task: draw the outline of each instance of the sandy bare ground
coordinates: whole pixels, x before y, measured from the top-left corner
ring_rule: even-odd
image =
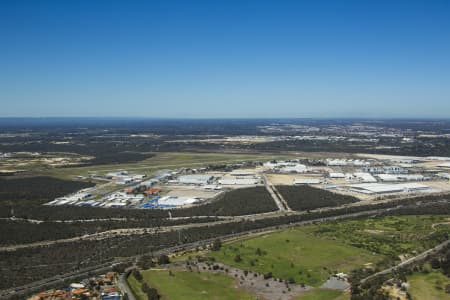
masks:
[[[247,276],[244,270],[232,267],[219,263],[212,264],[220,267],[216,270],[204,263],[197,263],[188,266],[184,263],[171,265],[169,268],[181,270],[192,270],[192,272],[208,272],[225,274],[234,278],[235,278],[235,288],[246,290],[255,295],[260,299],[273,300],[290,300],[309,290],[313,289],[313,287],[307,286],[303,286],[299,284],[289,284],[282,280],[275,278],[264,279],[264,274],[248,271]]]

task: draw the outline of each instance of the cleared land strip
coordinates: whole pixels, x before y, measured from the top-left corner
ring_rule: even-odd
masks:
[[[20,249],[37,247],[84,240],[100,240],[112,237],[128,235],[153,234],[173,231],[174,230],[186,229],[196,227],[207,227],[227,223],[240,222],[246,219],[254,220],[275,217],[280,214],[276,212],[270,212],[254,215],[232,216],[224,216],[214,217],[222,220],[205,223],[194,223],[179,225],[156,227],[146,227],[124,228],[113,229],[105,231],[68,238],[35,242],[23,244],[0,246],[0,251],[14,251]],[[177,218],[172,218],[171,220],[189,219],[191,217],[179,217]],[[195,218],[210,218],[214,216],[200,216]]]
[[[7,218],[0,218],[0,220],[8,221],[25,222],[36,224],[44,223],[66,223],[70,224],[75,223],[103,222],[116,221],[133,221],[140,220],[137,218],[127,218],[123,217],[119,218],[103,218],[85,219],[63,220],[53,220],[31,219],[20,218],[12,217]],[[161,218],[164,220],[175,220],[196,219],[216,218],[219,219],[231,219],[235,216],[216,216],[212,215],[210,216],[199,216],[187,217],[183,217]],[[269,212],[272,213],[274,212]]]
[[[428,255],[436,253],[440,251],[450,244],[450,240],[446,240],[440,244],[416,256],[406,260],[402,262],[397,265],[371,275],[361,280],[360,282],[363,283],[378,276],[385,275],[390,273],[405,266],[412,264],[412,263],[426,259]]]
[[[258,214],[234,216],[198,216],[193,218],[203,218],[214,217],[222,220],[205,223],[194,223],[179,225],[159,227],[155,228],[142,227],[138,228],[121,228],[80,236],[56,240],[42,241],[16,245],[1,246],[0,251],[14,251],[20,249],[51,245],[61,243],[65,243],[83,240],[99,240],[109,238],[114,236],[143,234],[167,232],[173,230],[185,229],[195,227],[205,227],[227,223],[240,222],[244,220],[257,220],[274,217],[287,214],[290,215],[306,215],[309,213],[303,212],[299,212],[288,210],[281,210],[281,211],[262,213]],[[359,202],[335,207],[320,208],[309,211],[312,212],[322,212],[331,211],[354,206],[360,206]],[[397,207],[393,207],[376,210],[379,211],[388,211],[398,209],[404,207],[403,205],[398,205]],[[188,219],[192,217],[176,217],[171,220],[184,219]],[[377,203],[386,203],[394,200],[378,201]],[[448,202],[447,198],[436,202]],[[370,210],[369,206],[367,211]],[[427,205],[424,202],[423,205]]]
[[[318,222],[322,222],[353,218],[363,216],[375,215],[385,211],[393,210],[389,208],[387,209],[383,209],[371,210],[329,217],[320,218],[292,223],[284,225],[278,225],[237,233],[220,236],[187,244],[165,248],[155,252],[152,252],[152,255],[169,254],[183,250],[184,251],[194,249],[200,246],[204,246],[212,243],[215,239],[219,238],[225,241],[230,241],[252,235],[276,230],[280,230],[292,227],[312,224]],[[94,273],[100,274],[106,272],[111,269],[113,260],[109,260],[111,261],[77,271],[55,276],[35,282],[30,283],[26,285],[4,290],[0,290],[0,299],[9,299],[14,296],[23,295],[42,289],[55,286],[56,284],[60,284],[67,280],[73,280]],[[132,261],[143,255],[139,255],[128,258],[127,261]]]
[[[301,226],[329,221],[333,221],[356,218],[363,216],[371,216],[386,212],[393,211],[405,207],[400,205],[392,208],[374,209],[339,215],[295,222],[283,225],[270,226],[232,234],[228,234],[177,246],[163,248],[150,254],[157,256],[161,254],[169,254],[180,251],[193,250],[200,246],[205,246],[210,244],[219,237],[224,242],[231,241],[253,236],[256,234],[262,234],[273,231],[277,231],[297,226]],[[26,295],[39,290],[52,287],[65,281],[78,279],[84,276],[91,276],[93,273],[100,274],[112,269],[113,260],[111,259],[104,263],[77,271],[72,272],[51,277],[24,285],[4,290],[0,290],[0,299],[8,299],[22,295]],[[133,261],[143,255],[138,255],[127,258],[125,261]]]
[[[0,220],[10,221],[25,222],[36,224],[44,223],[76,223],[93,222],[97,222],[116,221],[127,221],[131,219],[123,218],[106,218],[88,219],[68,220],[48,220],[30,219],[11,217],[9,218],[0,218]]]
[[[291,210],[287,205],[287,203],[281,196],[270,182],[265,174],[263,174],[263,179],[265,187],[268,192],[271,196],[275,202],[277,206],[280,211],[291,211]]]
[[[293,210],[289,207],[287,202],[282,195],[274,185],[270,184],[271,189],[273,190],[275,194],[280,200],[286,209],[287,211],[291,211]]]
[[[0,247],[0,251],[14,251],[20,249],[38,247],[43,246],[47,246],[56,244],[73,242],[85,240],[100,240],[120,236],[135,235],[150,234],[154,234],[168,232],[176,230],[192,228],[197,227],[205,227],[217,225],[227,223],[238,222],[242,221],[239,219],[234,220],[228,220],[218,221],[206,223],[193,223],[184,225],[180,225],[161,227],[156,227],[148,228],[144,227],[136,228],[128,228],[114,229],[101,232],[68,238],[48,241],[35,242],[26,244],[12,245]]]

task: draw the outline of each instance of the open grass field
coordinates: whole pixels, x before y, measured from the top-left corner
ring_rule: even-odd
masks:
[[[157,289],[163,300],[196,300],[200,299],[223,300],[252,300],[256,297],[243,290],[236,289],[234,285],[234,279],[226,275],[206,272],[172,271],[173,276],[170,276],[168,270],[162,269],[150,269],[142,272],[144,280],[148,285]],[[129,281],[130,285],[134,291],[140,290],[140,283],[130,276]],[[136,293],[140,300],[146,300],[143,294]]]
[[[408,277],[408,282],[410,286],[408,290],[411,295],[413,300],[421,300],[425,299],[430,300],[450,300],[450,294],[445,293],[445,286],[450,283],[450,279],[438,271],[434,271],[427,274],[416,273]]]
[[[297,300],[349,300],[350,296],[346,294],[341,291],[332,290],[324,289],[315,289],[311,291],[309,291],[294,299]]]
[[[306,231],[317,237],[340,240],[348,245],[366,249],[372,252],[392,257],[396,257],[401,254],[411,254],[422,252],[434,246],[447,239],[450,232],[450,218],[446,215],[415,215],[411,216],[396,216],[369,218],[340,222],[334,222],[305,227]]]
[[[262,160],[262,161],[274,159],[286,158],[287,156],[264,154],[242,154],[220,153],[206,153],[166,152],[158,152],[152,157],[136,163],[112,164],[93,166],[66,168],[55,168],[43,170],[36,170],[36,174],[52,176],[60,178],[73,178],[73,176],[86,176],[93,173],[101,174],[120,169],[133,171],[150,175],[150,174],[159,169],[169,168],[190,167],[199,167],[211,164],[229,163],[247,161]]]
[[[339,241],[316,237],[308,232],[306,227],[290,229],[224,245],[219,251],[208,253],[218,261],[238,268],[251,270],[262,273],[272,272],[274,277],[286,279],[292,278],[296,282],[318,287],[333,273],[340,272],[348,272],[367,263],[373,263],[382,260],[382,256],[372,254],[368,251],[347,245]],[[238,254],[242,261],[237,261]]]
[[[395,216],[360,219],[356,220],[335,222],[299,227],[244,240],[225,244],[220,251],[207,254],[220,262],[243,269],[248,269],[262,273],[272,272],[273,276],[285,279],[293,278],[296,282],[300,282],[317,287],[326,280],[331,273],[340,272],[348,272],[355,268],[360,267],[368,263],[375,265],[382,262],[386,257],[397,258],[401,254],[412,255],[433,247],[447,238],[450,231],[450,220],[448,216],[430,215],[421,216]]]

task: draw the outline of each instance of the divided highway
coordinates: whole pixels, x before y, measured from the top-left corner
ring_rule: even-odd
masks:
[[[363,216],[370,216],[400,208],[390,208],[362,211],[360,212],[328,217],[296,222],[288,224],[268,227],[239,233],[220,236],[187,244],[172,246],[167,246],[167,248],[151,253],[154,255],[169,254],[180,251],[196,249],[198,247],[205,246],[211,244],[215,239],[219,238],[224,241],[231,240],[260,233],[268,232],[276,230],[285,229],[290,227],[308,225],[309,224],[353,218]],[[0,299],[10,299],[13,297],[22,296],[50,288],[61,285],[63,282],[91,276],[93,274],[99,274],[104,273],[112,269],[113,265],[112,260],[104,263],[77,271],[55,276],[48,278],[22,286],[0,291]],[[129,257],[126,261],[134,261],[142,255]],[[181,225],[178,229],[182,229]]]
[[[275,202],[277,206],[280,211],[292,211],[289,207],[286,201],[278,191],[271,183],[265,174],[262,174],[265,187],[268,192],[271,196]]]

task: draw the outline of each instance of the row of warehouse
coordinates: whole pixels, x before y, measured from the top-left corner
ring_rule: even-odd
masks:
[[[411,181],[419,181],[430,180],[431,177],[420,174],[379,174],[373,175],[369,173],[360,172],[350,173],[331,172],[328,175],[329,178],[336,179],[345,179],[348,181],[357,181],[365,183],[374,183],[378,181],[376,178],[383,182],[388,182]]]
[[[299,185],[304,184],[314,185],[320,188],[336,188],[367,195],[378,194],[423,191],[433,191],[439,189],[439,185],[431,186],[427,182],[450,178],[450,174],[437,171],[433,172],[425,172],[425,168],[390,165],[388,160],[369,159],[352,159],[334,158],[332,159],[294,159],[282,161],[273,160],[263,163],[256,163],[244,169],[243,166],[233,166],[232,170],[210,171],[206,168],[193,169],[185,168],[174,170],[160,170],[148,178],[144,175],[136,174],[123,170],[106,173],[102,178],[116,184],[124,184],[125,188],[100,193],[96,188],[82,190],[74,194],[56,199],[48,204],[53,205],[67,205],[124,208],[170,208],[203,203],[216,197],[225,190],[265,184],[263,174],[273,176],[271,180],[278,176],[275,184]],[[438,164],[446,164],[441,159]],[[427,184],[418,184],[425,181]],[[416,162],[412,160],[410,165]]]
[[[221,189],[220,185],[255,185],[261,183],[261,177],[254,172],[234,170],[228,174],[218,177],[206,174],[200,174],[184,175],[177,178],[177,180],[173,180],[168,183],[170,183],[201,185],[207,188],[211,188],[212,186],[216,189]]]
[[[378,183],[362,183],[360,184],[353,184],[349,186],[350,190],[361,193],[368,194],[380,194],[403,193],[409,193],[421,191],[430,191],[431,189],[429,186],[421,184],[415,183],[388,184]]]
[[[380,194],[408,193],[419,192],[423,192],[427,191],[429,192],[436,191],[429,186],[423,184],[415,183],[407,182],[409,183],[397,183],[393,184],[373,182],[367,183],[352,183],[337,185],[324,185],[323,187],[327,189],[337,189],[343,191],[350,191],[369,195]],[[323,178],[295,178],[293,182],[295,186],[296,185],[314,185],[318,187],[324,182]]]

